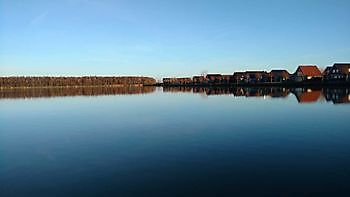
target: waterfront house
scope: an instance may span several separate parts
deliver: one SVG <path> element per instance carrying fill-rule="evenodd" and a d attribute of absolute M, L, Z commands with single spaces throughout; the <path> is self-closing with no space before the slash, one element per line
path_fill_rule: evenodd
<path fill-rule="evenodd" d="M 334 64 L 330 71 L 328 75 L 328 79 L 330 80 L 337 81 L 344 81 L 349 82 L 350 80 L 350 63 L 337 63 L 335 64 Z"/>
<path fill-rule="evenodd" d="M 289 81 L 289 76 L 290 76 L 289 72 L 286 70 L 271 70 L 269 74 L 269 82 L 275 83 L 279 83 L 286 82 L 288 79 Z"/>
<path fill-rule="evenodd" d="M 222 75 L 221 85 L 222 84 L 229 84 L 233 83 L 234 79 L 233 81 L 233 75 Z"/>
<path fill-rule="evenodd" d="M 189 77 L 185 77 L 183 78 L 175 78 L 177 79 L 177 83 L 180 85 L 191 85 L 192 83 L 192 79 Z"/>
<path fill-rule="evenodd" d="M 233 75 L 233 83 L 237 84 L 241 84 L 245 82 L 244 81 L 245 73 L 243 72 L 235 72 Z"/>
<path fill-rule="evenodd" d="M 204 76 L 194 76 L 192 79 L 193 84 L 198 85 L 202 85 L 207 84 L 207 80 L 208 81 Z"/>
<path fill-rule="evenodd" d="M 170 85 L 175 82 L 176 78 L 163 78 L 163 80 L 162 80 L 164 85 Z"/>
<path fill-rule="evenodd" d="M 247 71 L 246 73 L 245 71 L 244 79 L 246 83 L 252 83 L 252 84 L 256 83 L 260 83 L 267 82 L 268 80 L 268 73 L 265 71 Z"/>
<path fill-rule="evenodd" d="M 208 74 L 206 75 L 206 79 L 207 79 L 209 84 L 220 84 L 222 80 L 222 75 L 220 74 Z"/>
<path fill-rule="evenodd" d="M 292 76 L 294 81 L 297 82 L 313 81 L 317 81 L 322 79 L 322 74 L 320 70 L 319 70 L 317 66 L 313 65 L 302 65 L 298 67 L 296 71 Z"/>
<path fill-rule="evenodd" d="M 330 73 L 332 69 L 332 66 L 327 66 L 323 72 L 322 71 L 322 76 L 324 81 L 329 81 L 330 79 Z"/>

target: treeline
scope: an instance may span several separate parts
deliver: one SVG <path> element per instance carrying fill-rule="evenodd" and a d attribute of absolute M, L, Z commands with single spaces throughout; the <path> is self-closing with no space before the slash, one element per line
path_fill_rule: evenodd
<path fill-rule="evenodd" d="M 96 87 L 90 86 L 83 86 L 79 87 L 65 87 L 43 88 L 10 88 L 0 89 L 0 99 L 15 98 L 25 98 L 48 97 L 53 97 L 76 96 L 88 96 L 109 95 L 119 95 L 140 94 L 144 94 L 154 92 L 157 88 L 154 86 L 122 86 L 118 87 L 108 86 Z"/>
<path fill-rule="evenodd" d="M 88 76 L 82 77 L 0 77 L 0 87 L 31 87 L 64 86 L 114 86 L 123 85 L 121 86 L 130 85 L 153 85 L 157 82 L 154 78 L 148 77 L 110 77 Z"/>

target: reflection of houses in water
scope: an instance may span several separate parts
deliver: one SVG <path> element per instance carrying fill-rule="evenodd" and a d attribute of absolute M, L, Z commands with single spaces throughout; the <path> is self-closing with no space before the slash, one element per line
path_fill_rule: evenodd
<path fill-rule="evenodd" d="M 248 97 L 260 97 L 266 95 L 265 92 L 266 94 L 266 92 L 264 88 L 245 88 L 246 92 L 245 90 L 245 96 Z"/>
<path fill-rule="evenodd" d="M 235 97 L 263 97 L 267 96 L 271 98 L 286 98 L 291 92 L 295 95 L 299 103 L 311 103 L 315 102 L 320 101 L 324 98 L 328 101 L 332 101 L 334 103 L 350 103 L 350 88 L 320 88 L 316 89 L 310 88 L 292 88 L 292 89 L 284 87 L 229 87 L 231 88 L 223 87 L 168 87 L 164 87 L 163 90 L 165 92 L 190 92 L 207 95 L 207 96 L 218 95 L 232 95 Z"/>
<path fill-rule="evenodd" d="M 234 93 L 233 91 L 234 96 L 256 97 L 266 96 L 275 97 L 273 98 L 281 97 L 285 97 L 289 95 L 289 90 L 288 88 L 278 87 L 264 88 L 252 87 L 254 88 L 248 87 L 241 87 L 239 88 L 234 88 Z"/>
<path fill-rule="evenodd" d="M 289 95 L 290 91 L 289 89 L 282 87 L 280 88 L 273 88 L 269 89 L 271 90 L 270 96 L 273 97 L 287 97 Z"/>
<path fill-rule="evenodd" d="M 320 89 L 301 88 L 300 88 L 295 88 L 292 92 L 294 93 L 299 103 L 308 103 L 315 102 L 319 100 L 322 94 L 322 90 Z"/>
<path fill-rule="evenodd" d="M 241 88 L 237 87 L 239 88 L 234 88 L 233 94 L 235 94 L 233 95 L 237 97 L 241 96 L 245 96 L 245 92 L 244 88 Z"/>
<path fill-rule="evenodd" d="M 163 87 L 163 92 L 192 92 L 192 88 L 191 87 L 181 86 L 177 87 L 167 86 L 168 87 Z"/>
<path fill-rule="evenodd" d="M 219 88 L 205 88 L 205 91 L 208 96 L 211 95 L 223 95 L 227 94 L 225 95 L 231 94 L 233 93 L 232 88 L 223 88 L 217 87 Z"/>
<path fill-rule="evenodd" d="M 336 104 L 343 103 L 350 103 L 350 90 L 346 88 L 341 88 L 333 89 L 327 88 L 323 90 L 325 98 L 327 101 L 331 101 Z"/>
<path fill-rule="evenodd" d="M 201 87 L 193 87 L 193 93 L 205 93 L 205 88 Z"/>

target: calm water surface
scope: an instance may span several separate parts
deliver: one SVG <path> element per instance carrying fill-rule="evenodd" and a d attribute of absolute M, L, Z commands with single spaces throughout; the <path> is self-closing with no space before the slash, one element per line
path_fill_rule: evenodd
<path fill-rule="evenodd" d="M 229 89 L 153 88 L 138 90 L 106 89 L 101 90 L 94 89 L 16 90 L 1 91 L 0 96 L 0 196 L 199 196 L 350 196 L 350 103 L 349 89 L 258 89 Z"/>

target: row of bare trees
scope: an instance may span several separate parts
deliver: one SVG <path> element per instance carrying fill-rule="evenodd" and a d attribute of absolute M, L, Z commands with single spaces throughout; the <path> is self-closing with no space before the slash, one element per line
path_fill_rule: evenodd
<path fill-rule="evenodd" d="M 152 85 L 156 83 L 156 79 L 149 77 L 109 77 L 87 76 L 82 77 L 0 77 L 0 87 L 36 87 L 59 86 L 104 86 L 125 85 Z"/>

